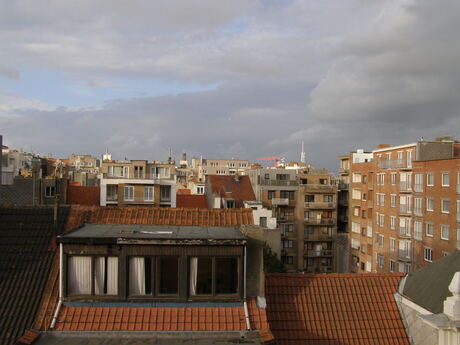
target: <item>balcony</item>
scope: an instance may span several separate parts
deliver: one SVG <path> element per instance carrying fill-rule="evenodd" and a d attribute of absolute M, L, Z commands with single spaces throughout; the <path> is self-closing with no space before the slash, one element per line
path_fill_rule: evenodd
<path fill-rule="evenodd" d="M 397 255 L 399 260 L 409 262 L 411 261 L 411 251 L 408 249 L 399 249 Z"/>
<path fill-rule="evenodd" d="M 336 208 L 336 204 L 333 202 L 305 202 L 304 205 L 305 208 L 312 209 L 334 209 Z"/>
<path fill-rule="evenodd" d="M 303 189 L 307 192 L 316 193 L 334 193 L 334 188 L 336 187 L 332 185 L 312 184 L 306 184 L 302 186 L 305 188 Z"/>
<path fill-rule="evenodd" d="M 349 169 L 347 168 L 339 168 L 338 172 L 340 173 L 338 174 L 344 175 L 348 175 L 349 173 Z"/>
<path fill-rule="evenodd" d="M 333 239 L 332 235 L 324 234 L 306 234 L 304 240 L 307 241 L 333 241 Z"/>
<path fill-rule="evenodd" d="M 287 198 L 272 198 L 271 201 L 272 205 L 277 206 L 288 206 L 289 204 L 289 199 Z"/>
<path fill-rule="evenodd" d="M 400 226 L 399 229 L 399 237 L 402 238 L 411 238 L 411 235 L 410 228 L 402 226 Z"/>
<path fill-rule="evenodd" d="M 118 196 L 117 194 L 113 195 L 114 194 L 110 195 L 107 195 L 106 197 L 106 201 L 109 202 L 117 202 L 118 200 Z"/>
<path fill-rule="evenodd" d="M 378 167 L 381 169 L 412 169 L 412 161 L 402 160 L 397 159 L 399 160 L 383 160 L 379 162 L 378 163 Z"/>
<path fill-rule="evenodd" d="M 330 257 L 333 255 L 333 251 L 331 250 L 307 250 L 304 255 L 304 256 L 309 257 Z"/>
<path fill-rule="evenodd" d="M 310 225 L 335 225 L 336 222 L 335 219 L 331 218 L 324 218 L 320 219 L 314 218 L 305 218 L 304 223 Z"/>
<path fill-rule="evenodd" d="M 349 184 L 347 183 L 339 183 L 338 186 L 338 190 L 344 190 L 344 191 L 349 189 Z"/>
<path fill-rule="evenodd" d="M 414 208 L 414 215 L 417 216 L 421 216 L 419 217 L 423 216 L 423 209 L 421 208 Z"/>
<path fill-rule="evenodd" d="M 424 190 L 424 185 L 422 184 L 414 184 L 414 191 L 418 193 L 422 193 Z"/>
<path fill-rule="evenodd" d="M 294 180 L 266 180 L 262 179 L 260 182 L 260 185 L 265 186 L 294 186 L 294 187 L 299 185 L 298 181 Z"/>
<path fill-rule="evenodd" d="M 410 182 L 405 181 L 401 181 L 400 184 L 400 189 L 399 187 L 400 192 L 403 192 L 408 193 L 412 192 L 412 187 Z"/>
<path fill-rule="evenodd" d="M 295 222 L 295 217 L 292 215 L 276 215 L 277 222 L 284 223 L 288 222 L 291 223 Z"/>
<path fill-rule="evenodd" d="M 410 205 L 404 204 L 400 204 L 399 209 L 400 216 L 401 215 L 410 215 L 412 214 L 412 210 Z"/>

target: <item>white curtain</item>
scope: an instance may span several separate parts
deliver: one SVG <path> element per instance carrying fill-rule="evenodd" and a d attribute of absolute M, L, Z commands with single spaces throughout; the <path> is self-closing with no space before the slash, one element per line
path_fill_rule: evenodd
<path fill-rule="evenodd" d="M 118 293 L 118 258 L 116 257 L 108 257 L 107 266 L 107 294 L 110 295 L 117 295 Z"/>
<path fill-rule="evenodd" d="M 69 295 L 80 295 L 91 294 L 91 257 L 87 256 L 69 256 L 68 259 L 68 273 L 67 281 L 68 285 L 67 289 Z"/>
<path fill-rule="evenodd" d="M 104 290 L 105 276 L 106 276 L 105 271 L 105 263 L 106 257 L 96 257 L 95 260 L 95 294 L 98 295 L 104 294 Z"/>
<path fill-rule="evenodd" d="M 143 257 L 131 257 L 129 263 L 129 291 L 130 295 L 145 295 L 145 262 Z"/>
<path fill-rule="evenodd" d="M 190 260 L 190 294 L 192 295 L 196 295 L 197 283 L 198 260 L 198 258 L 196 257 L 192 257 Z"/>

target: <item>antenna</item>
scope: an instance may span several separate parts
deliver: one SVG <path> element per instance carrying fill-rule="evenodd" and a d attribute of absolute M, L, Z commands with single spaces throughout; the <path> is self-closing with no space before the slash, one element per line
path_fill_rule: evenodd
<path fill-rule="evenodd" d="M 302 146 L 301 155 L 300 159 L 301 163 L 306 164 L 306 156 L 304 150 L 304 141 L 302 141 Z"/>

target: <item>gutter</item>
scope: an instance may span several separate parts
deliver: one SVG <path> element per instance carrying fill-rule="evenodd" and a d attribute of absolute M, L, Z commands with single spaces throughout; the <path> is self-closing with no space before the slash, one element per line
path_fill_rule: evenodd
<path fill-rule="evenodd" d="M 247 330 L 251 330 L 250 320 L 249 315 L 246 298 L 246 276 L 247 272 L 246 268 L 247 260 L 247 248 L 245 245 L 244 250 L 244 278 L 243 282 L 244 286 L 243 285 L 244 303 L 243 301 L 244 306 L 245 318 Z"/>
<path fill-rule="evenodd" d="M 63 286 L 62 282 L 63 262 L 62 257 L 63 259 L 63 246 L 60 242 L 59 257 L 59 300 L 54 314 L 51 322 L 50 329 L 54 329 L 55 326 L 59 315 L 60 310 L 62 306 Z"/>

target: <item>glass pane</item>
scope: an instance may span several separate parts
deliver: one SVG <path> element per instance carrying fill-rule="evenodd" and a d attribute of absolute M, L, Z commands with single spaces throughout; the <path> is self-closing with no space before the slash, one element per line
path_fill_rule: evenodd
<path fill-rule="evenodd" d="M 236 294 L 238 291 L 238 264 L 236 258 L 216 258 L 216 294 Z"/>
<path fill-rule="evenodd" d="M 68 287 L 67 287 L 69 295 L 82 295 L 91 294 L 91 257 L 87 256 L 70 256 L 68 259 L 68 264 L 67 281 Z"/>
<path fill-rule="evenodd" d="M 192 295 L 207 294 L 212 294 L 212 258 L 191 258 L 191 268 L 190 277 L 191 281 L 190 292 Z"/>
<path fill-rule="evenodd" d="M 161 294 L 178 294 L 178 257 L 162 257 L 158 259 L 158 287 L 158 292 Z"/>

